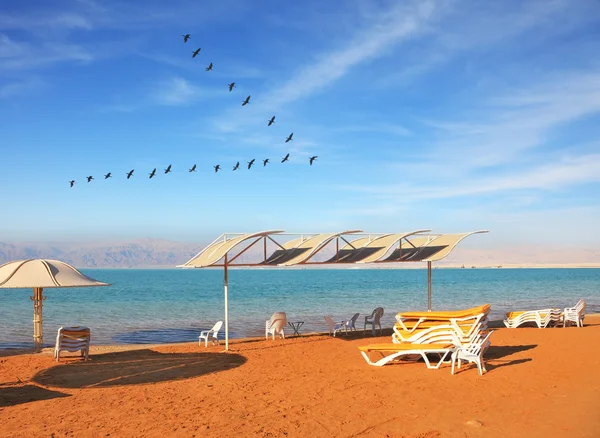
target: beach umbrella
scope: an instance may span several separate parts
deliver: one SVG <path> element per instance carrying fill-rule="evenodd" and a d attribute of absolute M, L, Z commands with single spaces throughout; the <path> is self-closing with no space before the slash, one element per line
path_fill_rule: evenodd
<path fill-rule="evenodd" d="M 9 262 L 0 266 L 0 288 L 33 288 L 34 296 L 30 297 L 34 304 L 34 350 L 41 351 L 43 339 L 42 312 L 44 298 L 43 293 L 44 288 L 90 287 L 97 286 L 106 286 L 110 284 L 97 281 L 86 276 L 70 265 L 64 262 L 56 260 L 30 259 Z"/>

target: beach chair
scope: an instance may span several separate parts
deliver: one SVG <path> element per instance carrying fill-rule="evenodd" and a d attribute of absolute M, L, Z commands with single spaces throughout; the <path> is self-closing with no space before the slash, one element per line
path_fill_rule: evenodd
<path fill-rule="evenodd" d="M 507 328 L 516 328 L 527 323 L 532 323 L 536 324 L 538 328 L 545 328 L 549 326 L 555 326 L 562 321 L 562 311 L 559 309 L 543 309 L 539 310 L 521 311 L 506 312 L 506 318 L 503 322 Z"/>
<path fill-rule="evenodd" d="M 372 335 L 375 336 L 376 332 L 376 326 L 378 326 L 380 331 L 380 336 L 382 331 L 380 320 L 384 313 L 384 309 L 382 307 L 378 307 L 373 311 L 371 315 L 365 316 L 364 331 L 365 333 L 367 325 L 371 325 L 372 329 Z"/>
<path fill-rule="evenodd" d="M 345 329 L 347 335 L 347 327 L 343 322 L 341 323 L 335 323 L 333 319 L 332 318 L 328 316 L 324 316 L 324 318 L 327 323 L 329 327 L 329 335 L 333 335 L 334 338 L 336 336 L 336 332 L 340 330 Z"/>
<path fill-rule="evenodd" d="M 204 340 L 205 346 L 207 348 L 209 336 L 213 338 L 211 342 L 214 344 L 215 342 L 220 345 L 220 342 L 218 338 L 218 333 L 223 325 L 223 321 L 218 321 L 213 327 L 212 329 L 206 331 L 202 331 L 199 337 L 199 346 L 201 345 L 202 341 L 203 340 Z"/>
<path fill-rule="evenodd" d="M 351 319 L 347 321 L 342 321 L 342 323 L 346 325 L 347 329 L 349 329 L 352 331 L 356 331 L 355 323 L 360 315 L 360 313 L 355 313 Z"/>
<path fill-rule="evenodd" d="M 382 366 L 400 357 L 405 356 L 418 355 L 423 358 L 428 369 L 439 369 L 442 363 L 446 362 L 446 357 L 454 351 L 455 347 L 454 343 L 432 344 L 399 344 L 389 343 L 387 344 L 374 344 L 358 347 L 363 357 L 368 364 L 374 366 Z M 436 364 L 432 364 L 427 354 L 439 354 L 439 360 Z M 369 353 L 379 353 L 385 355 L 377 361 L 371 360 Z"/>
<path fill-rule="evenodd" d="M 91 335 L 90 329 L 86 327 L 75 326 L 73 327 L 60 327 L 58 331 L 54 353 L 54 357 L 57 362 L 59 361 L 60 352 L 63 351 L 73 352 L 80 351 L 83 358 L 87 361 L 89 354 L 89 347 Z"/>
<path fill-rule="evenodd" d="M 472 362 L 476 364 L 480 375 L 482 375 L 484 371 L 487 372 L 483 359 L 483 355 L 485 351 L 489 347 L 490 343 L 489 339 L 493 331 L 490 331 L 487 335 L 478 337 L 480 338 L 476 342 L 472 342 L 456 347 L 452 354 L 452 368 L 451 373 L 454 374 L 455 367 L 455 363 L 458 362 L 458 368 L 461 368 L 461 361 Z"/>
<path fill-rule="evenodd" d="M 566 327 L 567 322 L 571 322 L 575 323 L 579 327 L 583 327 L 583 323 L 584 315 L 586 307 L 586 302 L 583 298 L 573 307 L 569 308 L 565 308 L 563 312 L 563 327 Z"/>
<path fill-rule="evenodd" d="M 267 340 L 270 333 L 274 341 L 276 334 L 280 335 L 281 338 L 285 338 L 284 333 L 284 328 L 287 323 L 286 312 L 277 312 L 272 315 L 271 319 L 266 321 L 265 330 L 265 337 Z"/>

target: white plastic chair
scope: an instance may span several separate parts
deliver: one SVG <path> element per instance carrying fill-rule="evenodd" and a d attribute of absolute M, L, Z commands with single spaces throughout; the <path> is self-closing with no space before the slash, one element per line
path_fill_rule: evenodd
<path fill-rule="evenodd" d="M 91 335 L 90 329 L 86 327 L 76 326 L 72 327 L 60 327 L 58 331 L 54 353 L 54 357 L 57 362 L 59 361 L 60 352 L 63 351 L 73 352 L 80 351 L 83 358 L 87 361 L 89 354 L 89 347 Z"/>
<path fill-rule="evenodd" d="M 336 336 L 336 332 L 345 328 L 347 334 L 347 328 L 345 324 L 341 323 L 335 323 L 333 319 L 332 318 L 328 316 L 324 316 L 324 318 L 327 323 L 329 327 L 329 335 L 333 335 L 334 338 Z"/>
<path fill-rule="evenodd" d="M 285 339 L 284 332 L 284 328 L 287 323 L 287 318 L 285 312 L 276 312 L 272 315 L 271 319 L 266 321 L 265 328 L 265 337 L 267 340 L 270 333 L 274 341 L 276 334 L 280 335 L 281 338 Z"/>
<path fill-rule="evenodd" d="M 482 375 L 484 371 L 487 372 L 483 359 L 483 355 L 489 344 L 489 339 L 493 331 L 491 331 L 484 337 L 481 335 L 477 341 L 457 346 L 452 354 L 452 369 L 451 373 L 454 374 L 455 366 L 455 362 L 458 362 L 458 368 L 461 368 L 461 360 L 476 363 L 480 375 Z"/>
<path fill-rule="evenodd" d="M 373 311 L 371 315 L 365 317 L 364 331 L 366 331 L 367 325 L 371 325 L 372 329 L 372 335 L 375 336 L 376 332 L 376 326 L 378 326 L 380 331 L 381 336 L 382 330 L 380 320 L 384 313 L 384 309 L 382 307 L 378 307 Z"/>
<path fill-rule="evenodd" d="M 206 331 L 202 331 L 199 337 L 199 347 L 201 344 L 203 339 L 205 343 L 205 347 L 209 346 L 208 345 L 208 341 L 209 337 L 213 338 L 211 342 L 214 344 L 216 340 L 217 345 L 220 345 L 220 342 L 218 338 L 218 333 L 223 325 L 223 321 L 218 321 L 213 327 L 212 329 Z"/>
<path fill-rule="evenodd" d="M 342 321 L 342 322 L 346 327 L 346 332 L 348 329 L 352 331 L 356 331 L 356 329 L 355 324 L 360 314 L 361 313 L 355 313 L 351 319 L 347 321 Z"/>
<path fill-rule="evenodd" d="M 563 327 L 566 327 L 567 322 L 571 322 L 575 323 L 579 327 L 583 327 L 583 323 L 584 315 L 586 307 L 586 300 L 582 299 L 573 307 L 564 309 L 563 318 Z"/>

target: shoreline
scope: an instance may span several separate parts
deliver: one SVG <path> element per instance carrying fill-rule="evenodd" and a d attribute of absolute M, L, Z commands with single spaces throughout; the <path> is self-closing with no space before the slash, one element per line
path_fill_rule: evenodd
<path fill-rule="evenodd" d="M 173 348 L 191 346 L 198 346 L 198 341 L 191 342 L 150 343 L 112 344 L 106 344 L 90 345 L 90 356 L 94 353 L 99 354 L 126 351 L 131 351 L 169 347 Z M 24 354 L 39 355 L 53 355 L 54 346 L 48 346 L 43 348 L 41 352 L 37 353 L 33 353 L 33 348 L 10 348 L 0 349 L 0 357 Z M 234 346 L 250 344 L 266 340 L 261 336 L 254 337 L 230 338 L 229 341 L 230 346 Z M 294 336 L 288 335 L 285 339 L 296 340 L 325 337 L 329 336 L 329 332 L 310 332 L 303 333 L 299 336 Z M 490 320 L 487 326 L 491 329 L 507 329 L 501 320 Z M 393 328 L 383 328 L 382 332 L 382 336 L 392 336 Z M 587 313 L 585 318 L 589 317 L 600 320 L 600 313 Z M 362 334 L 363 330 L 358 329 L 353 336 L 363 338 Z M 224 350 L 225 346 L 224 339 L 220 339 L 221 341 L 220 347 Z M 369 329 L 363 339 L 370 338 Z M 291 330 L 287 326 L 285 330 Z M 555 327 L 557 329 L 563 327 Z"/>

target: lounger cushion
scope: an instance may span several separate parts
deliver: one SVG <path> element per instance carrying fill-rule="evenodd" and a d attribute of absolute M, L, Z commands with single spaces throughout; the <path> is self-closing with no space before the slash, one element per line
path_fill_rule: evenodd
<path fill-rule="evenodd" d="M 453 318 L 463 318 L 489 312 L 491 305 L 488 304 L 464 310 L 448 311 L 441 311 L 429 312 L 425 311 L 407 312 L 397 314 L 402 318 L 407 319 L 413 319 L 426 318 L 429 320 L 441 319 L 442 320 Z"/>

